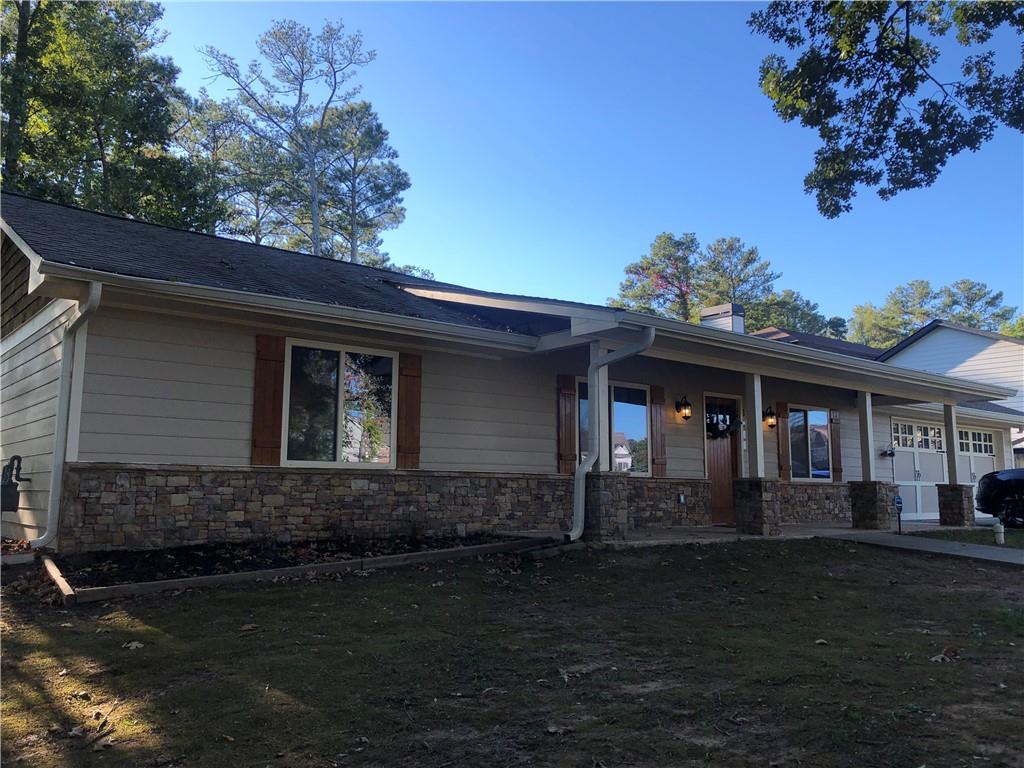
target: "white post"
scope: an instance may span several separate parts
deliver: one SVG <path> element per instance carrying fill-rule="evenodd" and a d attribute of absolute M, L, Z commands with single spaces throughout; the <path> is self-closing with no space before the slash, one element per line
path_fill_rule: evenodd
<path fill-rule="evenodd" d="M 875 448 L 873 428 L 873 415 L 872 396 L 870 392 L 859 391 L 857 395 L 857 402 L 859 419 L 860 441 L 860 450 L 863 481 L 876 481 L 875 464 Z"/>
<path fill-rule="evenodd" d="M 597 408 L 597 416 L 596 425 L 601 447 L 598 466 L 599 470 L 605 472 L 610 471 L 611 467 L 609 446 L 611 441 L 610 426 L 609 384 L 608 367 L 603 366 L 597 373 L 599 383 L 597 392 L 589 394 L 593 408 Z M 607 353 L 606 345 L 600 342 L 592 342 L 591 349 L 591 360 L 596 359 L 597 356 Z M 591 410 L 591 415 L 595 412 Z"/>
<path fill-rule="evenodd" d="M 947 483 L 951 485 L 959 485 L 957 459 L 959 439 L 957 423 L 957 408 L 955 404 L 944 404 L 944 413 L 945 441 L 947 468 Z"/>
<path fill-rule="evenodd" d="M 747 427 L 747 452 L 748 463 L 746 476 L 753 478 L 765 478 L 764 443 L 762 420 L 762 398 L 761 379 L 759 374 L 745 374 L 744 420 Z"/>

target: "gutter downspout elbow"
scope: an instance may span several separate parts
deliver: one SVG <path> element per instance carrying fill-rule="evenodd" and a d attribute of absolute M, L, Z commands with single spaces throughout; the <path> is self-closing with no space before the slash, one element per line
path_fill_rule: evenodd
<path fill-rule="evenodd" d="M 566 544 L 576 541 L 583 535 L 585 523 L 585 494 L 586 477 L 598 461 L 600 449 L 598 401 L 596 394 L 598 390 L 598 374 L 602 368 L 646 351 L 654 342 L 656 331 L 655 327 L 647 326 L 640 341 L 609 353 L 599 355 L 592 359 L 587 371 L 588 391 L 588 419 L 589 423 L 587 456 L 579 465 L 574 474 L 573 511 L 573 522 L 571 530 L 564 536 Z"/>
<path fill-rule="evenodd" d="M 57 410 L 55 424 L 54 443 L 46 526 L 43 536 L 29 541 L 30 546 L 34 549 L 46 547 L 56 538 L 58 531 L 64 467 L 66 455 L 72 379 L 77 334 L 79 330 L 99 306 L 102 294 L 102 282 L 90 281 L 86 301 L 80 306 L 78 315 L 67 324 L 62 340 Z"/>

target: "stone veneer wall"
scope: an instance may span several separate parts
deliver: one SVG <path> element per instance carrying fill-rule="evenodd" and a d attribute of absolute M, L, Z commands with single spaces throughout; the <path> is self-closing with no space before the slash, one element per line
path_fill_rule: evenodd
<path fill-rule="evenodd" d="M 257 468 L 75 463 L 66 465 L 58 546 L 63 551 L 160 548 L 214 542 L 314 540 L 350 536 L 373 538 L 396 536 L 462 535 L 483 531 L 568 530 L 572 519 L 572 477 L 568 475 L 504 474 L 402 470 Z M 640 478 L 610 471 L 587 476 L 587 535 L 596 538 L 623 538 L 629 531 L 711 524 L 710 482 L 702 479 Z M 774 534 L 782 522 L 850 519 L 850 491 L 846 484 L 787 483 L 739 479 L 736 496 L 738 524 L 747 532 Z"/>
<path fill-rule="evenodd" d="M 851 521 L 851 503 L 849 486 L 845 483 L 807 482 L 780 482 L 779 492 L 780 496 L 779 514 L 781 523 L 832 522 Z"/>
<path fill-rule="evenodd" d="M 898 491 L 894 484 L 882 481 L 853 481 L 849 483 L 852 513 L 852 524 L 854 528 L 878 530 L 890 530 L 897 526 L 897 514 L 894 501 Z"/>
<path fill-rule="evenodd" d="M 461 535 L 483 531 L 551 530 L 568 529 L 572 514 L 572 477 L 567 475 L 485 474 L 462 472 L 272 468 L 224 468 L 81 463 L 66 465 L 58 546 L 63 551 L 160 548 L 212 542 L 237 542 L 271 538 L 279 541 L 327 539 L 342 536 L 374 538 L 415 535 Z"/>
<path fill-rule="evenodd" d="M 689 526 L 711 525 L 710 481 L 698 479 L 653 478 L 635 477 L 619 472 L 590 473 L 587 479 L 587 535 L 593 538 L 622 538 L 627 531 Z M 680 503 L 680 494 L 684 500 Z"/>
<path fill-rule="evenodd" d="M 960 484 L 937 484 L 940 525 L 949 526 L 972 526 L 975 522 L 975 514 L 973 492 L 972 486 Z"/>

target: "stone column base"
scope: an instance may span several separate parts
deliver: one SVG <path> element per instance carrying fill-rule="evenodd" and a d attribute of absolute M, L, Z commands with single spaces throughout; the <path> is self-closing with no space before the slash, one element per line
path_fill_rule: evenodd
<path fill-rule="evenodd" d="M 614 472 L 590 472 L 586 479 L 586 512 L 584 538 L 594 541 L 624 539 L 628 526 L 628 473 Z"/>
<path fill-rule="evenodd" d="M 964 527 L 973 526 L 975 521 L 974 505 L 972 495 L 972 487 L 960 484 L 937 484 L 938 493 L 939 515 L 940 525 Z"/>
<path fill-rule="evenodd" d="M 896 526 L 897 514 L 894 503 L 896 494 L 896 486 L 890 483 L 879 481 L 849 481 L 852 521 L 853 527 L 863 529 L 890 530 Z"/>
<path fill-rule="evenodd" d="M 736 515 L 736 533 L 751 535 L 772 536 L 781 535 L 780 520 L 780 481 L 755 478 L 736 478 L 734 482 L 734 492 Z"/>

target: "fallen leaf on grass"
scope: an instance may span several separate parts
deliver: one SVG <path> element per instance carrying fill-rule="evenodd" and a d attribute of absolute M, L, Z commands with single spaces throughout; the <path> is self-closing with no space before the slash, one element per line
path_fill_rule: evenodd
<path fill-rule="evenodd" d="M 62 677 L 66 676 L 70 673 L 69 672 L 67 668 L 62 668 L 58 674 L 58 677 Z"/>
<path fill-rule="evenodd" d="M 137 641 L 130 641 L 122 645 L 122 647 L 131 650 L 139 649 L 144 647 L 144 643 Z"/>
<path fill-rule="evenodd" d="M 91 700 L 91 694 L 87 691 L 81 690 L 83 691 L 77 691 L 72 694 L 72 697 L 80 700 L 87 701 Z"/>
<path fill-rule="evenodd" d="M 930 658 L 930 661 L 938 663 L 951 662 L 952 660 L 951 658 L 942 653 L 940 653 Z"/>
<path fill-rule="evenodd" d="M 228 735 L 224 734 L 223 733 L 222 738 L 222 739 L 228 742 L 234 742 L 235 740 L 234 738 Z"/>

